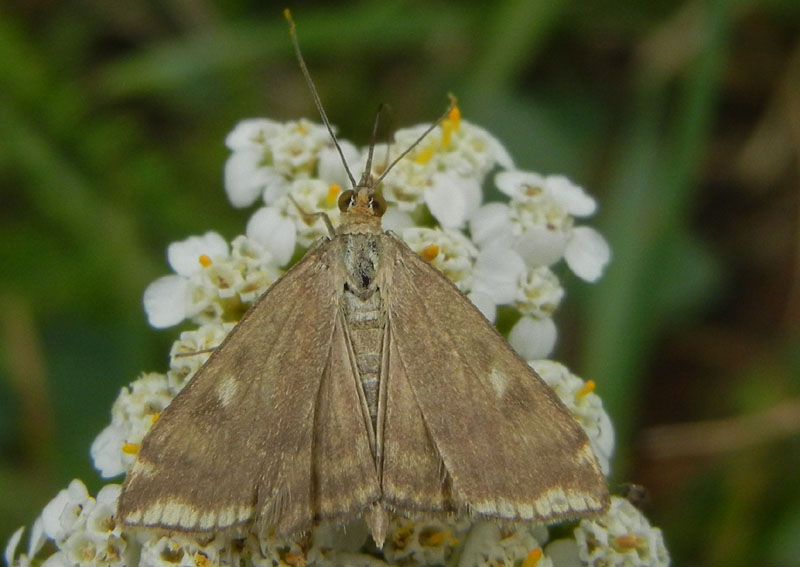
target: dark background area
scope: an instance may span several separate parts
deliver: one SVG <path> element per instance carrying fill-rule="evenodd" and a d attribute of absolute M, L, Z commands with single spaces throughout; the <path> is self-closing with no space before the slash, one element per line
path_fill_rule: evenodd
<path fill-rule="evenodd" d="M 662 528 L 676 565 L 800 565 L 800 281 L 798 162 L 800 144 L 800 4 L 796 0 L 653 2 L 610 0 L 591 2 L 532 1 L 476 2 L 387 0 L 379 2 L 291 2 L 301 44 L 329 114 L 343 137 L 364 145 L 378 103 L 389 103 L 394 128 L 432 120 L 446 107 L 448 91 L 458 95 L 464 118 L 486 127 L 504 142 L 520 169 L 566 174 L 599 198 L 600 212 L 591 222 L 607 236 L 615 256 L 600 284 L 585 284 L 561 270 L 568 297 L 556 319 L 561 335 L 555 357 L 595 383 L 618 429 L 618 448 L 612 483 L 636 482 L 650 489 L 649 519 Z M 145 371 L 164 371 L 175 330 L 155 331 L 146 325 L 140 298 L 147 283 L 167 272 L 166 244 L 213 228 L 229 239 L 242 232 L 250 211 L 232 210 L 223 193 L 224 137 L 241 118 L 259 116 L 283 120 L 318 116 L 293 55 L 280 3 L 159 0 L 127 2 L 34 0 L 0 5 L 0 541 L 34 518 L 51 498 L 77 476 L 95 493 L 102 484 L 87 455 L 91 441 L 109 421 L 110 407 L 120 388 Z"/>

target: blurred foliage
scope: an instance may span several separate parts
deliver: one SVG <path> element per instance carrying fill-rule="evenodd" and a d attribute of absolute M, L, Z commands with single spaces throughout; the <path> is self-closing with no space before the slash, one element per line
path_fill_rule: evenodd
<path fill-rule="evenodd" d="M 438 117 L 450 91 L 459 96 L 464 117 L 485 126 L 505 142 L 520 168 L 567 174 L 600 198 L 601 210 L 596 222 L 608 237 L 616 256 L 604 280 L 593 287 L 571 279 L 558 356 L 596 383 L 619 432 L 615 482 L 638 481 L 653 494 L 648 516 L 664 529 L 676 565 L 800 564 L 800 391 L 800 310 L 797 157 L 800 153 L 800 5 L 795 0 L 654 2 L 507 0 L 502 2 L 385 0 L 381 2 L 305 2 L 292 6 L 303 49 L 329 114 L 343 137 L 364 144 L 378 103 L 390 103 L 396 127 Z M 280 6 L 251 1 L 125 2 L 35 0 L 0 7 L 0 372 L 0 541 L 35 515 L 73 477 L 83 478 L 94 492 L 102 485 L 87 456 L 91 440 L 106 425 L 116 392 L 144 370 L 164 370 L 175 330 L 156 332 L 146 326 L 139 300 L 146 283 L 168 271 L 163 253 L 167 243 L 214 228 L 229 238 L 240 232 L 249 213 L 228 207 L 221 186 L 225 135 L 239 119 L 256 115 L 282 119 L 317 116 L 291 50 Z"/>

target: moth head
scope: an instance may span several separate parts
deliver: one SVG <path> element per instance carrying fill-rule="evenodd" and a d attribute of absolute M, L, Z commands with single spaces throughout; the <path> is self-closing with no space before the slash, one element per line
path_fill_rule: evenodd
<path fill-rule="evenodd" d="M 348 190 L 343 192 L 338 199 L 338 206 L 341 212 L 346 213 L 360 213 L 375 217 L 380 217 L 386 212 L 386 203 L 383 197 L 375 192 L 373 187 L 359 186 L 354 190 Z"/>

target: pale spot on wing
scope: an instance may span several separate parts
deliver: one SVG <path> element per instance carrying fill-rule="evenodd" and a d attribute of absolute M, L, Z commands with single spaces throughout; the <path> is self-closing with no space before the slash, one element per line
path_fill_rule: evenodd
<path fill-rule="evenodd" d="M 489 380 L 498 398 L 502 398 L 506 390 L 508 383 L 508 377 L 498 367 L 493 367 L 490 375 L 489 376 Z"/>
<path fill-rule="evenodd" d="M 227 377 L 218 384 L 216 391 L 217 395 L 223 407 L 229 406 L 236 397 L 239 388 L 237 381 L 231 377 Z"/>

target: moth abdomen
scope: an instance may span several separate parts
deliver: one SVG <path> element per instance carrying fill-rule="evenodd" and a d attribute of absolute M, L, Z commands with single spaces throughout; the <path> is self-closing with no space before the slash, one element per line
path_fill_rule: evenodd
<path fill-rule="evenodd" d="M 377 425 L 378 398 L 383 341 L 385 329 L 385 318 L 383 312 L 383 304 L 380 289 L 376 290 L 364 300 L 352 293 L 346 291 L 342 297 L 342 305 L 346 324 L 348 329 L 356 365 L 361 385 L 366 401 L 373 427 Z"/>

